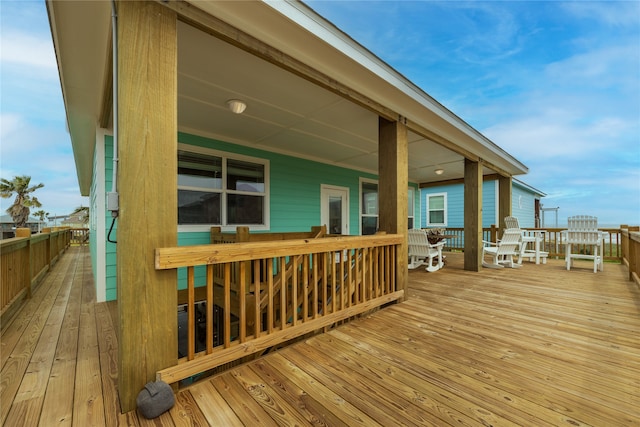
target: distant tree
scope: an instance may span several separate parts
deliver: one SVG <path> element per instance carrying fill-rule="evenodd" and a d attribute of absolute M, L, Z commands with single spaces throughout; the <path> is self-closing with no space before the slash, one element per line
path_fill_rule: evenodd
<path fill-rule="evenodd" d="M 42 223 L 49 214 L 49 213 L 43 210 L 39 210 L 35 212 L 32 214 L 40 220 L 40 221 L 38 225 L 38 230 L 40 233 Z"/>
<path fill-rule="evenodd" d="M 89 207 L 85 207 L 81 206 L 75 209 L 71 215 L 77 215 L 81 223 L 86 224 L 89 222 Z"/>
<path fill-rule="evenodd" d="M 49 216 L 49 213 L 43 210 L 40 210 L 35 212 L 32 214 L 43 222 L 45 218 Z"/>
<path fill-rule="evenodd" d="M 15 193 L 16 197 L 13 203 L 6 211 L 13 219 L 16 228 L 22 228 L 26 226 L 28 219 L 31 207 L 42 207 L 41 203 L 30 194 L 45 186 L 41 183 L 30 187 L 31 176 L 17 176 L 11 181 L 4 178 L 0 178 L 0 196 L 3 198 L 10 198 Z"/>

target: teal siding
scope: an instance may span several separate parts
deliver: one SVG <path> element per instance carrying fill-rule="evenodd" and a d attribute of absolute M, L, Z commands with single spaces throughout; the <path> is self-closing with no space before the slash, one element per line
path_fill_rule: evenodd
<path fill-rule="evenodd" d="M 455 228 L 464 228 L 464 188 L 463 184 L 450 185 L 431 187 L 421 189 L 420 197 L 421 203 L 421 228 L 427 227 L 427 211 L 426 213 L 427 196 L 433 194 L 442 193 L 446 193 L 446 203 L 447 210 L 446 223 L 446 227 Z M 496 213 L 496 190 L 495 181 L 484 181 L 482 189 L 483 192 L 482 197 L 483 227 L 489 227 L 495 223 Z"/>
<path fill-rule="evenodd" d="M 116 245 L 105 240 L 106 266 L 106 300 L 108 301 L 117 299 L 116 263 Z M 108 194 L 112 189 L 113 163 L 113 136 L 106 136 L 104 141 L 105 147 L 105 190 Z M 105 236 L 109 239 L 109 230 L 113 221 L 110 211 L 106 211 L 105 226 Z M 117 241 L 117 221 L 116 219 L 111 236 L 111 240 Z"/>
<path fill-rule="evenodd" d="M 519 186 L 514 182 L 512 189 L 512 215 L 518 218 L 519 225 L 523 228 L 531 228 L 535 227 L 535 203 L 536 195 Z"/>
<path fill-rule="evenodd" d="M 320 225 L 320 193 L 322 184 L 339 186 L 349 188 L 350 199 L 349 210 L 349 228 L 352 234 L 356 234 L 359 229 L 359 181 L 360 177 L 375 179 L 375 175 L 360 172 L 293 157 L 250 148 L 187 134 L 179 133 L 179 142 L 202 147 L 269 160 L 270 164 L 270 232 L 285 232 L 310 230 L 312 226 Z"/>
<path fill-rule="evenodd" d="M 349 188 L 349 224 L 350 234 L 358 234 L 360 222 L 359 211 L 359 187 L 361 178 L 378 179 L 375 175 L 288 156 L 179 132 L 178 141 L 183 144 L 209 148 L 220 151 L 268 160 L 270 175 L 269 202 L 270 232 L 308 231 L 313 226 L 320 224 L 321 184 Z M 116 253 L 114 244 L 106 242 L 106 300 L 116 300 Z M 210 240 L 209 232 L 178 232 L 178 246 L 208 244 Z M 108 136 L 105 140 L 105 188 L 108 193 L 111 189 L 112 176 L 113 138 Z M 415 220 L 418 224 L 421 218 L 420 207 L 420 194 L 415 183 L 411 186 L 416 189 L 415 196 Z M 186 269 L 178 269 L 178 289 L 186 288 Z M 195 281 L 198 286 L 204 284 L 205 268 L 197 268 L 195 272 Z M 106 234 L 112 222 L 111 214 L 106 212 Z M 112 238 L 117 238 L 117 220 Z"/>

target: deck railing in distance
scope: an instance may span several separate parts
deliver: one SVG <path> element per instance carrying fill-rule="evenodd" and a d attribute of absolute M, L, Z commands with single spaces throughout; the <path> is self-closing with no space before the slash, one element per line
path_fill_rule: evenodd
<path fill-rule="evenodd" d="M 371 235 L 287 240 L 286 245 L 280 241 L 246 242 L 156 249 L 156 269 L 187 268 L 188 312 L 187 355 L 179 360 L 178 365 L 159 371 L 156 377 L 170 384 L 280 344 L 402 298 L 404 291 L 397 288 L 395 267 L 397 247 L 403 242 L 403 235 Z M 195 333 L 196 297 L 195 268 L 206 268 L 206 329 L 204 350 L 196 352 Z M 217 304 L 222 315 L 214 317 L 214 308 Z M 217 342 L 214 338 L 214 330 L 222 330 Z M 215 318 L 221 319 L 223 325 L 214 325 Z"/>
<path fill-rule="evenodd" d="M 566 243 L 563 236 L 563 232 L 566 228 L 547 228 L 526 228 L 527 231 L 540 230 L 546 232 L 543 234 L 544 240 L 541 244 L 541 250 L 548 252 L 548 257 L 565 258 Z M 620 228 L 601 228 L 600 230 L 603 234 L 603 241 L 604 259 L 608 261 L 616 261 L 621 262 L 622 258 L 622 233 Z M 447 238 L 445 245 L 445 250 L 464 250 L 464 228 L 455 228 L 446 228 L 445 234 L 456 237 Z M 494 226 L 487 228 L 483 228 L 483 240 L 495 242 L 498 235 L 498 228 Z M 578 249 L 587 252 L 591 249 L 585 246 Z"/>
<path fill-rule="evenodd" d="M 30 297 L 32 289 L 38 285 L 44 276 L 57 261 L 64 251 L 70 246 L 71 234 L 68 228 L 62 227 L 52 229 L 46 228 L 40 233 L 31 235 L 30 228 L 21 228 L 16 230 L 16 237 L 0 241 L 0 308 L 0 321 L 4 327 L 19 307 L 25 297 Z"/>
<path fill-rule="evenodd" d="M 71 245 L 77 245 L 82 246 L 87 245 L 89 241 L 89 237 L 90 233 L 88 228 L 70 228 L 71 236 Z"/>
<path fill-rule="evenodd" d="M 640 227 L 636 226 L 630 226 L 622 225 L 621 227 L 622 243 L 621 241 L 622 263 L 628 267 L 630 281 L 634 281 L 640 287 Z"/>

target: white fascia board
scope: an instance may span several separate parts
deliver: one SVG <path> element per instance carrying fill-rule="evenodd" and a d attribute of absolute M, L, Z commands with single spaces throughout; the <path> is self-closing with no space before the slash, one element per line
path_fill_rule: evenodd
<path fill-rule="evenodd" d="M 528 168 L 504 150 L 437 101 L 423 90 L 390 66 L 370 51 L 306 5 L 297 1 L 265 0 L 264 2 L 293 22 L 299 25 L 340 52 L 400 91 L 469 137 L 500 157 L 504 158 L 523 173 L 528 172 Z M 408 112 L 406 103 L 398 104 L 390 103 L 388 98 L 376 100 L 384 105 L 392 105 L 394 109 L 400 113 L 404 111 Z M 415 117 L 406 116 L 417 123 L 421 122 L 418 111 Z M 365 95 L 373 98 L 373 94 L 365 93 Z M 462 141 L 454 141 L 458 144 Z"/>

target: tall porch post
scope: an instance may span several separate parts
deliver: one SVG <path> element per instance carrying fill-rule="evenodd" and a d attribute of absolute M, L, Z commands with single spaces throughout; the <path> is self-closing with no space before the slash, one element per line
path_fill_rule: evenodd
<path fill-rule="evenodd" d="M 479 271 L 482 264 L 482 185 L 483 181 L 482 168 L 480 163 L 465 158 L 464 175 L 464 269 L 470 271 Z"/>
<path fill-rule="evenodd" d="M 156 271 L 154 267 L 154 249 L 177 245 L 177 20 L 176 13 L 156 2 L 119 1 L 117 5 L 118 25 L 118 125 L 119 129 L 118 150 L 119 161 L 118 184 L 120 206 L 117 233 L 117 293 L 119 320 L 118 349 L 118 388 L 122 412 L 135 409 L 137 395 L 147 382 L 155 379 L 156 371 L 177 363 L 177 279 L 175 271 Z"/>
<path fill-rule="evenodd" d="M 405 300 L 408 294 L 407 234 L 408 222 L 408 150 L 407 129 L 404 123 L 397 121 L 392 122 L 380 117 L 379 122 L 379 154 L 378 158 L 379 170 L 379 230 L 395 234 L 402 234 L 406 237 L 397 254 L 395 267 L 396 275 L 397 289 L 405 291 Z"/>
<path fill-rule="evenodd" d="M 505 176 L 499 175 L 498 180 L 499 191 L 498 198 L 498 215 L 499 223 L 497 225 L 499 229 L 499 236 L 501 236 L 504 229 L 504 218 L 512 215 L 512 178 L 509 176 Z"/>

